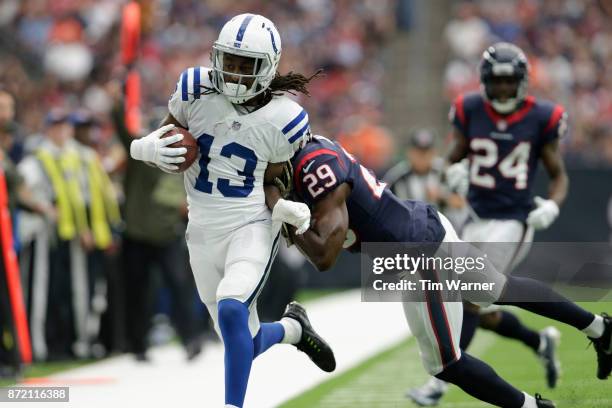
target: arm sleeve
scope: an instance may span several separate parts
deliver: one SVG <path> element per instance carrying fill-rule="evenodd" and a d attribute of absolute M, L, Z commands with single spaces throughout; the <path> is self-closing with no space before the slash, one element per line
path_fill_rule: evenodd
<path fill-rule="evenodd" d="M 464 103 L 464 95 L 459 95 L 452 104 L 449 113 L 449 120 L 454 127 L 462 134 L 466 134 L 467 123 L 465 110 Z"/>
<path fill-rule="evenodd" d="M 123 103 L 119 103 L 112 107 L 111 116 L 113 124 L 114 125 L 116 134 L 121 143 L 128 153 L 129 157 L 130 144 L 133 139 L 130 135 L 125 125 L 124 114 L 123 116 L 124 108 Z"/>
<path fill-rule="evenodd" d="M 568 128 L 568 115 L 563 106 L 561 105 L 555 105 L 549 117 L 543 132 L 542 136 L 542 140 L 543 144 L 547 144 L 554 141 L 554 140 L 563 138 L 567 132 Z"/>
<path fill-rule="evenodd" d="M 305 203 L 310 206 L 314 204 L 347 180 L 348 176 L 348 170 L 345 163 L 333 152 L 327 152 L 319 150 L 303 156 L 303 157 L 298 163 L 295 170 L 295 184 L 298 192 Z"/>

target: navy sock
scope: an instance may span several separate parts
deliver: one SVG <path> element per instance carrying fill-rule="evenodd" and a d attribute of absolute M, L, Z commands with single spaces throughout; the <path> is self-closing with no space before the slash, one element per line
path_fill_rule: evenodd
<path fill-rule="evenodd" d="M 537 332 L 523 325 L 521 321 L 513 313 L 506 311 L 501 311 L 501 319 L 498 325 L 492 330 L 500 335 L 506 337 L 519 340 L 532 349 L 537 352 L 540 344 L 540 334 Z"/>
<path fill-rule="evenodd" d="M 502 295 L 496 304 L 505 305 L 513 305 L 540 315 L 569 325 L 581 330 L 587 327 L 593 320 L 595 316 L 559 294 L 543 283 L 533 279 L 509 276 Z M 522 301 L 523 299 L 530 300 L 539 300 L 537 301 Z"/>
<path fill-rule="evenodd" d="M 218 320 L 221 333 L 223 338 L 225 349 L 224 361 L 225 363 L 225 403 L 233 405 L 237 407 L 242 407 L 244 402 L 252 361 L 254 354 L 254 344 L 248 326 L 249 311 L 246 305 L 239 301 L 234 299 L 222 299 L 218 304 Z"/>
<path fill-rule="evenodd" d="M 524 394 L 501 378 L 497 374 L 492 368 L 485 363 L 465 353 L 463 353 L 460 359 L 447 367 L 440 373 L 436 375 L 437 378 L 454 384 L 460 387 L 463 391 L 480 400 L 497 406 L 509 408 L 519 408 L 523 406 L 525 399 Z"/>
<path fill-rule="evenodd" d="M 254 344 L 254 356 L 255 358 L 264 352 L 273 345 L 281 342 L 284 336 L 284 329 L 282 325 L 277 322 L 272 323 L 262 323 L 259 331 L 253 340 Z"/>
<path fill-rule="evenodd" d="M 464 308 L 463 313 L 463 319 L 461 333 L 460 342 L 460 346 L 461 350 L 466 350 L 471 342 L 475 334 L 475 332 L 479 324 L 480 317 L 478 313 Z"/>

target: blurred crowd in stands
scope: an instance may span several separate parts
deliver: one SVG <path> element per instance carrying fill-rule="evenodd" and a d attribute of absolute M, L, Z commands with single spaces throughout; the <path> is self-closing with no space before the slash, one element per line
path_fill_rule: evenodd
<path fill-rule="evenodd" d="M 139 67 L 142 78 L 142 97 L 144 114 L 152 114 L 157 106 L 164 107 L 180 73 L 186 67 L 196 65 L 208 66 L 210 50 L 221 26 L 231 16 L 247 11 L 259 12 L 274 21 L 283 37 L 283 51 L 280 72 L 292 71 L 310 75 L 320 68 L 324 68 L 325 76 L 313 82 L 311 88 L 312 98 L 301 99 L 319 133 L 335 135 L 364 121 L 379 121 L 381 100 L 380 87 L 384 71 L 379 53 L 381 44 L 395 32 L 394 0 L 341 1 L 321 0 L 266 2 L 248 0 L 239 2 L 183 0 L 146 0 L 141 2 L 143 15 L 142 49 Z M 86 1 L 66 0 L 6 0 L 0 6 L 0 47 L 13 52 L 5 53 L 0 61 L 0 82 L 12 93 L 18 96 L 18 120 L 30 132 L 41 132 L 46 112 L 52 107 L 85 107 L 102 120 L 107 118 L 112 102 L 107 88 L 110 81 L 121 78 L 122 72 L 119 49 L 119 22 L 123 0 Z M 99 137 L 105 141 L 113 131 L 103 128 Z"/>
<path fill-rule="evenodd" d="M 501 40 L 516 43 L 526 52 L 531 65 L 530 90 L 537 95 L 563 104 L 570 113 L 570 135 L 562 142 L 568 165 L 612 166 L 612 2 L 601 0 L 517 0 L 511 1 L 475 0 L 456 2 L 453 19 L 446 25 L 445 34 L 450 56 L 445 75 L 446 93 L 450 101 L 459 92 L 478 89 L 478 75 L 476 69 L 482 50 L 490 43 Z"/>
<path fill-rule="evenodd" d="M 99 357 L 115 351 L 131 351 L 138 360 L 146 360 L 149 342 L 164 336 L 161 330 L 148 337 L 155 312 L 164 312 L 184 347 L 188 360 L 199 354 L 203 339 L 211 330 L 196 293 L 187 259 L 184 238 L 186 203 L 180 175 L 169 175 L 126 157 L 132 135 L 127 132 L 122 113 L 122 82 L 125 72 L 120 56 L 120 20 L 123 0 L 7 0 L 0 3 L 0 161 L 6 177 L 35 361 Z M 143 134 L 156 127 L 166 111 L 167 101 L 182 70 L 191 65 L 209 65 L 209 52 L 221 26 L 232 16 L 246 11 L 264 14 L 277 24 L 284 43 L 280 73 L 299 72 L 309 76 L 322 67 L 326 74 L 311 84 L 311 98 L 300 97 L 319 133 L 333 136 L 382 132 L 388 146 L 391 137 L 377 128 L 380 118 L 383 45 L 396 31 L 396 0 L 337 1 L 325 0 L 248 1 L 144 0 L 140 2 L 143 20 L 139 66 L 142 82 Z M 274 289 L 260 314 L 270 319 L 279 317 L 301 280 L 278 272 L 279 283 L 269 282 Z M 0 311 L 0 369 L 8 360 L 15 343 L 8 332 L 6 311 Z M 303 259 L 290 254 L 278 256 L 282 271 L 303 265 Z"/>

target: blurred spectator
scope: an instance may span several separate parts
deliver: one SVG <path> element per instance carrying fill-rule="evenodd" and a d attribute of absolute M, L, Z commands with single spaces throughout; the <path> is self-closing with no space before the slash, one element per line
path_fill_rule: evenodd
<path fill-rule="evenodd" d="M 86 260 L 84 249 L 92 246 L 92 239 L 87 223 L 87 215 L 80 183 L 82 177 L 79 161 L 79 154 L 73 140 L 73 130 L 66 112 L 56 108 L 48 113 L 45 138 L 33 155 L 24 157 L 18 168 L 38 203 L 55 209 L 56 219 L 43 218 L 34 214 L 24 213 L 20 223 L 20 235 L 26 249 L 20 259 L 26 282 L 31 282 L 25 298 L 30 305 L 30 317 L 33 351 L 36 359 L 62 359 L 73 356 L 86 357 L 86 352 L 83 347 L 87 311 Z"/>
<path fill-rule="evenodd" d="M 477 5 L 471 1 L 466 1 L 458 4 L 455 8 L 455 14 L 456 18 L 448 23 L 445 30 L 445 36 L 452 52 L 459 57 L 469 61 L 480 56 L 489 39 L 489 28 L 487 24 L 481 17 Z"/>
<path fill-rule="evenodd" d="M 459 227 L 465 219 L 466 215 L 465 202 L 461 196 L 450 193 L 442 182 L 444 163 L 444 159 L 438 155 L 435 145 L 437 136 L 432 130 L 425 128 L 413 130 L 406 139 L 408 143 L 405 147 L 405 157 L 387 172 L 383 178 L 395 195 L 402 200 L 419 200 L 428 202 L 437 206 L 448 216 L 455 226 Z"/>
<path fill-rule="evenodd" d="M 603 1 L 549 0 L 545 1 L 529 0 L 498 1 L 490 0 L 461 2 L 455 9 L 455 17 L 447 24 L 446 35 L 452 54 L 446 68 L 445 80 L 447 97 L 451 100 L 458 94 L 470 90 L 477 90 L 479 85 L 477 67 L 480 54 L 487 45 L 501 40 L 514 42 L 526 52 L 531 64 L 530 91 L 537 96 L 561 102 L 567 108 L 572 125 L 570 136 L 561 142 L 569 165 L 612 166 L 611 144 L 610 139 L 612 135 L 608 130 L 612 124 L 612 45 L 612 18 L 608 2 Z"/>
<path fill-rule="evenodd" d="M 19 124 L 15 121 L 15 101 L 13 95 L 4 90 L 0 89 L 0 147 L 9 157 L 13 164 L 18 164 L 23 157 L 24 151 L 24 137 L 23 130 Z"/>
<path fill-rule="evenodd" d="M 106 346 L 102 344 L 100 336 L 102 317 L 107 310 L 109 299 L 108 293 L 110 281 L 115 281 L 110 274 L 117 273 L 112 262 L 118 249 L 121 220 L 116 192 L 104 168 L 100 157 L 94 148 L 94 133 L 98 127 L 97 123 L 89 112 L 85 110 L 74 111 L 70 116 L 70 120 L 74 129 L 75 146 L 80 156 L 80 165 L 81 185 L 84 203 L 87 214 L 88 227 L 92 235 L 92 247 L 86 248 L 87 264 L 87 313 L 80 347 L 84 347 L 83 354 L 101 356 L 111 347 L 110 339 L 107 335 Z"/>
<path fill-rule="evenodd" d="M 202 328 L 198 326 L 193 301 L 196 295 L 195 282 L 186 260 L 187 252 L 184 238 L 186 223 L 186 198 L 181 175 L 165 173 L 140 161 L 128 160 L 124 182 L 125 200 L 125 228 L 123 242 L 123 269 L 125 296 L 126 329 L 129 352 L 133 353 L 138 361 L 147 361 L 147 335 L 151 326 L 153 298 L 154 267 L 159 269 L 172 296 L 171 318 L 190 361 L 201 352 L 202 342 L 201 335 Z M 113 118 L 119 137 L 127 151 L 133 138 L 127 131 L 123 117 L 122 105 L 118 104 L 113 112 Z"/>
<path fill-rule="evenodd" d="M 409 143 L 405 147 L 405 158 L 387 172 L 384 178 L 395 195 L 404 201 L 408 199 L 426 201 L 433 204 L 441 204 L 443 194 L 441 183 L 444 163 L 442 158 L 438 156 L 435 147 L 436 134 L 428 128 L 413 130 L 407 139 Z"/>

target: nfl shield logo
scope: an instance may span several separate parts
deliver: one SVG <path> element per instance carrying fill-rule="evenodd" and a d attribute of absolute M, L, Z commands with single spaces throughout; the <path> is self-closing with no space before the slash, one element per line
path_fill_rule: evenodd
<path fill-rule="evenodd" d="M 236 121 L 234 121 L 232 125 L 232 129 L 235 131 L 238 131 L 240 129 L 241 125 L 242 124 Z"/>
<path fill-rule="evenodd" d="M 497 122 L 497 126 L 498 130 L 503 132 L 503 131 L 507 130 L 508 125 L 506 121 L 502 120 L 500 120 Z"/>

